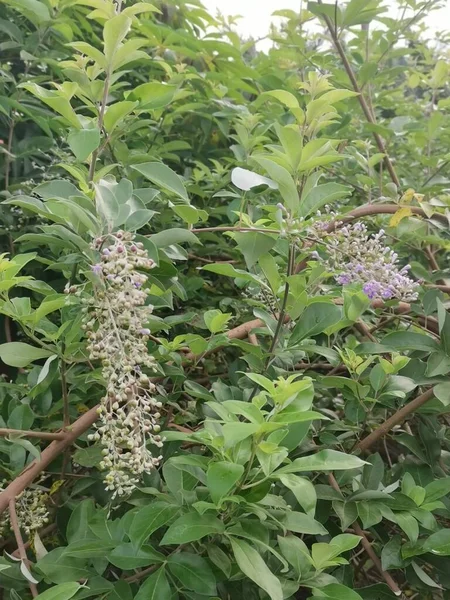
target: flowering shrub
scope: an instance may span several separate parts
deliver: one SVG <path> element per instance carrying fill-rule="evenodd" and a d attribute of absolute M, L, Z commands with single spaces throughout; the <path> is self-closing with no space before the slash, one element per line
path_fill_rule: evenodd
<path fill-rule="evenodd" d="M 450 596 L 447 562 L 450 554 L 450 440 L 447 429 L 450 388 L 450 322 L 448 314 L 449 143 L 448 40 L 444 33 L 431 43 L 424 23 L 440 2 L 402 1 L 397 19 L 383 1 L 305 2 L 300 11 L 278 10 L 281 24 L 269 33 L 273 46 L 266 54 L 234 32 L 233 18 L 213 17 L 197 1 L 7 0 L 1 4 L 0 133 L 0 453 L 2 549 L 0 560 L 0 600 L 149 600 L 386 600 L 399 597 L 447 600 Z"/>

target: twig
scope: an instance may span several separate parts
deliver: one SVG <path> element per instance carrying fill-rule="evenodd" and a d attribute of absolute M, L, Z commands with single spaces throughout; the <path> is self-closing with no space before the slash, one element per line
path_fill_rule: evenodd
<path fill-rule="evenodd" d="M 57 526 L 56 523 L 52 523 L 44 528 L 38 532 L 41 539 L 55 530 Z M 32 542 L 30 538 L 28 541 L 24 543 L 24 546 L 25 550 L 29 548 L 32 544 Z M 12 556 L 16 557 L 20 557 L 19 551 L 18 547 L 16 550 L 12 552 Z"/>
<path fill-rule="evenodd" d="M 101 133 L 103 126 L 104 118 L 110 85 L 110 74 L 109 69 L 105 78 L 103 95 L 101 103 L 99 116 L 98 121 L 98 128 Z M 99 150 L 98 148 L 93 151 L 91 158 L 91 161 L 89 171 L 88 181 L 91 182 L 94 178 L 96 162 L 99 154 Z"/>
<path fill-rule="evenodd" d="M 355 448 L 361 451 L 366 451 L 379 439 L 388 433 L 391 429 L 400 424 L 410 415 L 416 411 L 427 402 L 434 397 L 434 393 L 433 389 L 429 389 L 401 408 L 365 438 L 358 443 Z"/>
<path fill-rule="evenodd" d="M 27 430 L 21 430 L 5 428 L 0 428 L 0 437 L 6 437 L 10 435 L 18 435 L 33 438 L 48 440 L 61 440 L 65 438 L 65 434 L 61 432 L 61 433 L 44 432 Z"/>
<path fill-rule="evenodd" d="M 368 122 L 372 124 L 376 124 L 367 102 L 359 85 L 352 67 L 349 62 L 343 47 L 336 33 L 331 20 L 327 15 L 323 15 L 326 24 L 335 47 L 343 63 L 345 69 L 353 87 L 354 91 L 358 93 L 358 100 L 365 116 Z M 380 152 L 384 154 L 384 163 L 394 184 L 400 189 L 400 182 L 390 159 L 388 155 L 383 141 L 380 135 L 374 130 L 373 136 Z M 323 4 L 322 0 L 318 0 L 319 5 Z"/>
<path fill-rule="evenodd" d="M 58 456 L 86 431 L 91 427 L 98 417 L 97 410 L 99 406 L 95 406 L 76 420 L 66 432 L 64 439 L 54 441 L 46 448 L 42 452 L 40 456 L 40 460 L 35 460 L 26 467 L 19 476 L 12 481 L 5 490 L 0 493 L 0 513 L 1 515 L 8 506 L 10 501 L 15 498 Z"/>
<path fill-rule="evenodd" d="M 381 563 L 366 535 L 357 521 L 355 521 L 351 526 L 356 534 L 361 537 L 361 542 L 367 554 L 389 587 L 396 596 L 401 596 L 402 592 L 395 581 L 389 573 L 383 570 Z M 342 492 L 333 474 L 331 472 L 328 476 L 330 486 L 342 496 Z"/>
<path fill-rule="evenodd" d="M 258 339 L 257 341 L 257 336 L 253 333 L 249 333 L 248 335 L 248 339 L 249 343 L 255 346 L 259 346 Z"/>
<path fill-rule="evenodd" d="M 27 556 L 17 517 L 16 509 L 15 498 L 11 498 L 9 501 L 9 508 L 11 528 L 12 528 L 16 541 L 19 553 L 20 558 L 27 568 L 29 568 L 30 563 Z M 34 598 L 38 596 L 36 584 L 28 582 L 31 593 Z"/>
<path fill-rule="evenodd" d="M 355 324 L 355 328 L 365 337 L 372 341 L 373 342 L 377 342 L 376 338 L 373 336 L 370 330 L 366 324 L 361 320 L 358 320 Z"/>

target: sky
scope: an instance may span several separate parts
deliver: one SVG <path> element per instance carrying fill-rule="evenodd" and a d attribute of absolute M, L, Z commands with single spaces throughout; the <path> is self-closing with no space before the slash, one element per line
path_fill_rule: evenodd
<path fill-rule="evenodd" d="M 302 0 L 202 0 L 203 5 L 215 16 L 218 8 L 223 15 L 241 15 L 237 29 L 239 33 L 246 37 L 260 38 L 268 33 L 271 21 L 279 22 L 280 18 L 270 16 L 275 11 L 281 9 L 299 10 Z M 450 29 L 450 0 L 443 0 L 444 8 L 432 12 L 427 18 L 427 24 L 430 30 Z M 394 18 L 399 16 L 397 4 L 394 0 L 387 0 L 386 4 L 391 6 L 387 15 Z M 270 47 L 270 42 L 259 42 L 258 50 L 264 50 Z M 307 0 L 303 0 L 303 6 L 307 4 Z"/>

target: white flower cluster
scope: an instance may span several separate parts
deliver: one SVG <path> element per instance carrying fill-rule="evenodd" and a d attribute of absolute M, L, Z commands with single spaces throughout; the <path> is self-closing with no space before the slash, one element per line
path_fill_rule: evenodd
<path fill-rule="evenodd" d="M 20 527 L 28 536 L 33 532 L 40 529 L 49 522 L 49 514 L 47 506 L 48 494 L 40 489 L 27 488 L 16 499 L 16 506 L 17 520 Z M 1 517 L 0 526 L 0 534 L 10 529 L 10 523 L 9 512 L 5 511 Z M 3 491 L 0 487 L 0 492 Z"/>
<path fill-rule="evenodd" d="M 150 330 L 144 327 L 152 310 L 152 306 L 146 305 L 147 291 L 144 287 L 147 277 L 139 270 L 152 268 L 154 264 L 141 243 L 134 242 L 132 234 L 120 231 L 105 238 L 97 238 L 93 247 L 101 253 L 101 261 L 91 268 L 99 280 L 94 287 L 94 296 L 86 301 L 84 326 L 89 342 L 88 346 L 91 360 L 101 360 L 103 376 L 107 386 L 107 392 L 98 410 L 100 419 L 95 432 L 89 436 L 92 441 L 100 441 L 103 447 L 103 459 L 99 467 L 107 471 L 105 478 L 106 489 L 113 492 L 113 497 L 129 494 L 134 488 L 144 472 L 152 470 L 160 461 L 162 457 L 152 455 L 146 444 L 162 447 L 159 421 L 161 404 L 152 397 L 155 388 L 142 368 L 154 368 L 154 358 L 148 354 L 147 345 Z"/>

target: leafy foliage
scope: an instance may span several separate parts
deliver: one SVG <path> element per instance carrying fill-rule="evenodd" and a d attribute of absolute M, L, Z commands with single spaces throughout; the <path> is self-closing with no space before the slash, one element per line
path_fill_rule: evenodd
<path fill-rule="evenodd" d="M 449 163 L 448 34 L 429 44 L 424 20 L 439 2 L 401 1 L 401 17 L 391 19 L 382 0 L 328 4 L 312 1 L 298 13 L 281 9 L 282 25 L 270 33 L 274 45 L 265 55 L 235 33 L 232 18 L 212 17 L 198 1 L 4 0 L 0 6 L 0 177 L 3 191 L 0 218 L 0 357 L 4 376 L 0 383 L 0 503 L 4 555 L 0 560 L 1 599 L 77 600 L 326 599 L 450 598 L 447 558 L 450 554 L 450 442 L 447 427 L 450 387 L 450 319 L 448 315 Z M 417 295 L 371 293 L 388 259 L 377 261 L 377 250 L 388 255 L 391 281 L 409 270 Z M 342 277 L 367 267 L 368 248 L 361 247 L 360 239 L 371 240 L 370 279 Z M 132 477 L 120 484 L 133 459 Z M 364 221 L 365 237 L 352 237 Z"/>

